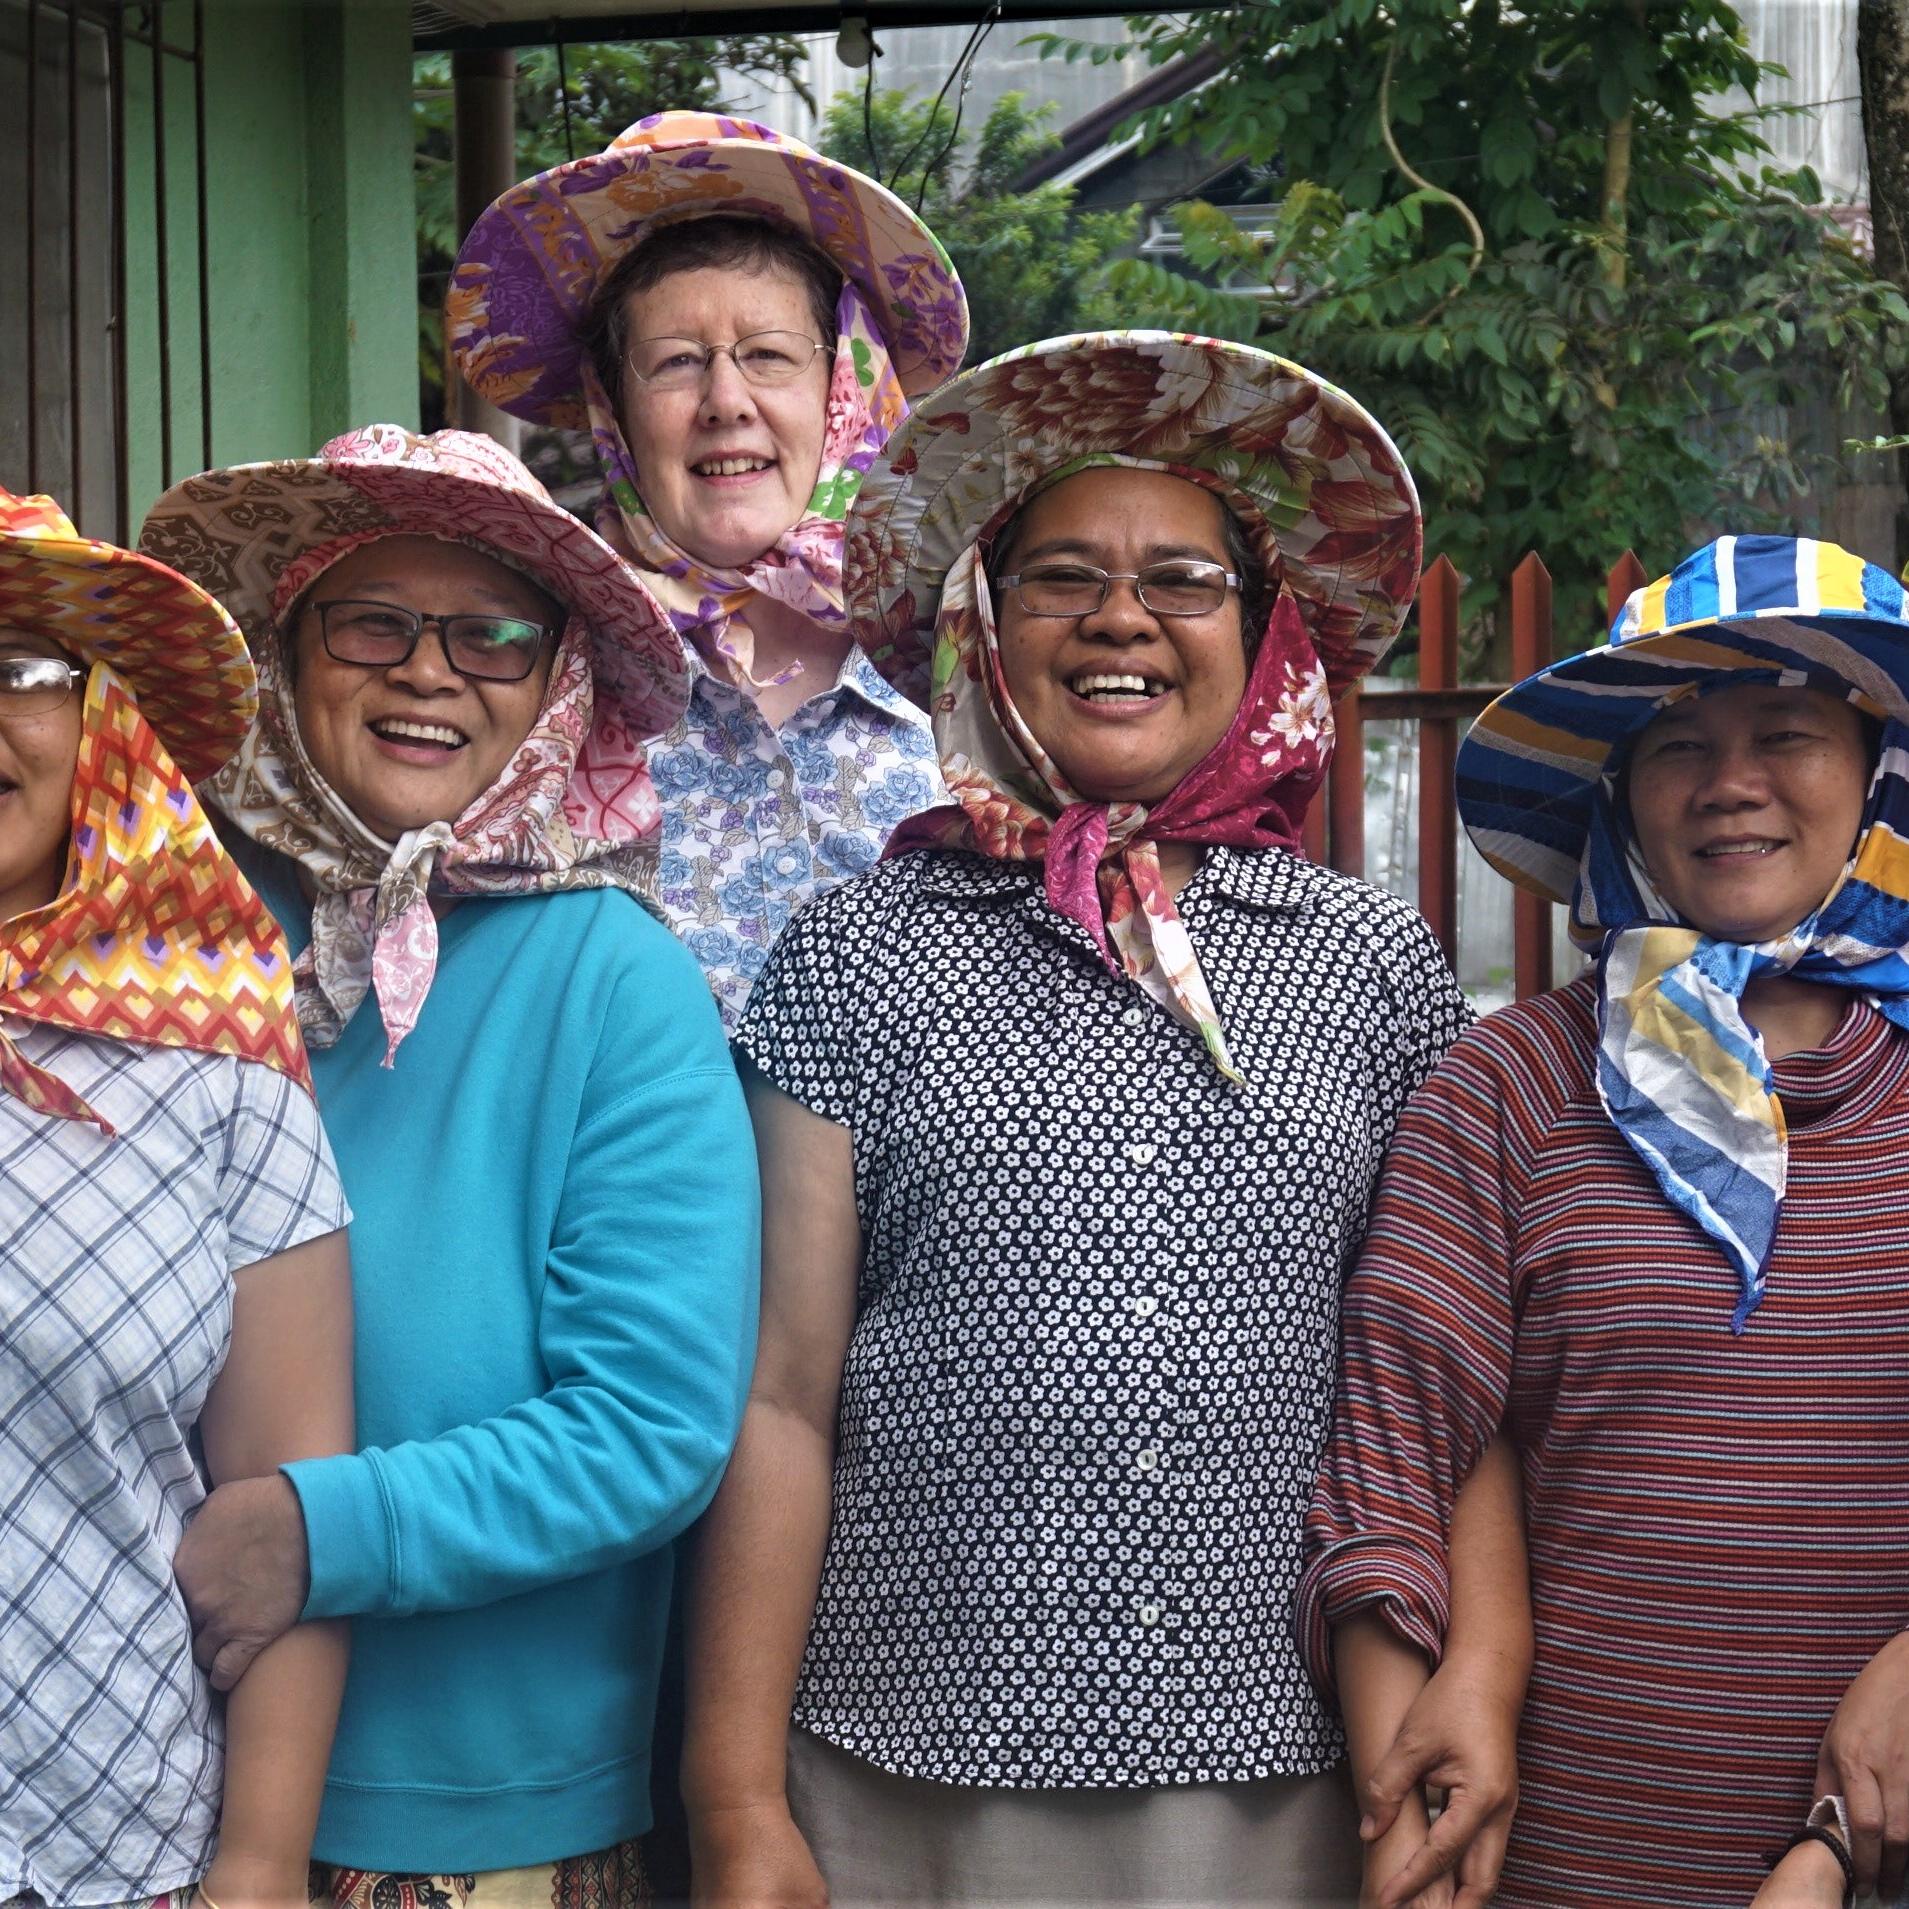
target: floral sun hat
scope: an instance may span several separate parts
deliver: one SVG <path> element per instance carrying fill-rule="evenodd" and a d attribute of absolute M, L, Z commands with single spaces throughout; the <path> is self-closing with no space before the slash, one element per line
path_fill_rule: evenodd
<path fill-rule="evenodd" d="M 220 604 L 186 577 L 140 554 L 81 537 L 52 499 L 0 492 L 0 626 L 50 637 L 87 667 L 71 802 L 71 840 L 60 890 L 51 901 L 0 924 L 0 1015 L 148 1046 L 175 1047 L 263 1062 L 310 1090 L 309 1071 L 294 1012 L 290 959 L 277 925 L 215 835 L 190 783 L 216 768 L 241 745 L 257 705 L 256 681 L 241 633 Z M 58 1078 L 28 1061 L 0 1027 L 0 1089 L 55 1117 L 112 1126 Z"/>
<path fill-rule="evenodd" d="M 1159 866 L 1158 841 L 1293 848 L 1333 747 L 1332 697 L 1373 663 L 1395 636 L 1416 586 L 1422 532 L 1414 485 L 1388 436 L 1352 399 L 1297 366 L 1247 347 L 1165 333 L 1105 333 L 1054 340 L 989 362 L 953 381 L 897 430 L 851 511 L 846 569 L 858 634 L 879 668 L 930 711 L 952 803 L 902 826 L 889 852 L 931 844 L 966 847 L 1000 859 L 1041 861 L 1048 900 L 1092 935 L 1104 958 L 1200 1035 L 1220 1072 L 1238 1080 L 1213 998 Z M 1169 473 L 1211 490 L 1238 518 L 1278 594 L 1233 722 L 1209 756 L 1160 802 L 1103 804 L 1079 798 L 1016 709 L 1002 668 L 983 562 L 988 541 L 1031 496 L 1083 469 L 1108 465 Z"/>
<path fill-rule="evenodd" d="M 641 576 L 590 530 L 554 504 L 526 468 L 487 438 L 447 430 L 426 438 L 383 424 L 332 439 L 315 459 L 208 472 L 174 487 L 148 517 L 141 541 L 220 590 L 255 643 L 261 690 L 261 712 L 237 757 L 206 786 L 209 797 L 255 840 L 295 861 L 318 887 L 310 944 L 296 962 L 298 1016 L 312 1047 L 331 1046 L 370 991 L 376 995 L 388 1034 L 387 1065 L 419 1014 L 435 968 L 437 939 L 430 895 L 497 896 L 616 885 L 646 899 L 653 891 L 659 817 L 644 746 L 682 713 L 688 692 L 681 647 Z M 408 832 L 395 845 L 374 834 L 324 781 L 300 739 L 281 636 L 284 619 L 311 584 L 351 549 L 393 534 L 464 542 L 529 577 L 570 609 L 535 723 L 496 782 L 460 816 Z"/>
<path fill-rule="evenodd" d="M 715 213 L 759 217 L 802 233 L 834 261 L 867 302 L 906 392 L 929 390 L 957 368 L 967 345 L 967 300 L 945 251 L 921 218 L 881 184 L 775 130 L 751 121 L 702 112 L 672 111 L 649 116 L 626 129 L 603 151 L 560 165 L 511 187 L 476 221 L 460 252 L 446 297 L 447 336 L 461 372 L 473 389 L 505 411 L 541 423 L 581 429 L 587 423 L 581 326 L 599 285 L 623 255 L 666 222 Z"/>

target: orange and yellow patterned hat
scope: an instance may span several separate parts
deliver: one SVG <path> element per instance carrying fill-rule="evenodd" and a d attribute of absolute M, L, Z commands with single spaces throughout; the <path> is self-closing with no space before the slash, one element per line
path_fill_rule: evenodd
<path fill-rule="evenodd" d="M 240 629 L 217 600 L 177 571 L 138 553 L 83 537 L 52 498 L 42 495 L 18 496 L 0 487 L 0 625 L 52 638 L 85 663 L 106 662 L 131 689 L 142 713 L 188 781 L 198 783 L 235 754 L 257 711 L 256 677 Z"/>

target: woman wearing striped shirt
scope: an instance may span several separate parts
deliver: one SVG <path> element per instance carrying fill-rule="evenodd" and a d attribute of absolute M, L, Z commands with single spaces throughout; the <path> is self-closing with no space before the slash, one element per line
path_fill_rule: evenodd
<path fill-rule="evenodd" d="M 1422 1680 L 1442 1649 L 1451 1504 L 1458 1485 L 1502 1426 L 1523 1455 L 1536 1652 L 1518 1746 L 1522 1801 L 1496 1901 L 1540 1909 L 1620 1902 L 1712 1909 L 1843 1900 L 1845 1854 L 1864 1885 L 1899 1890 L 1909 1818 L 1902 1721 L 1909 1713 L 1909 1383 L 1900 1354 L 1909 1314 L 1909 621 L 1894 580 L 1828 544 L 1747 536 L 1718 541 L 1630 600 L 1607 647 L 1551 666 L 1492 705 L 1460 754 L 1458 800 L 1472 838 L 1504 875 L 1560 903 L 1596 965 L 1569 985 L 1492 1017 L 1461 1039 L 1402 1118 L 1348 1302 L 1338 1417 L 1309 1520 L 1300 1616 L 1315 1676 L 1338 1681 L 1349 1719 Z M 1796 1846 L 1767 1885 L 1767 1867 L 1823 1797 L 1846 1824 Z"/>

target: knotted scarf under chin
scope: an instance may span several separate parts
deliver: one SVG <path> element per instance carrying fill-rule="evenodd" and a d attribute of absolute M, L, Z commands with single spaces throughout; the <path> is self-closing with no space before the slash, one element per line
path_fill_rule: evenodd
<path fill-rule="evenodd" d="M 1212 994 L 1160 863 L 1158 843 L 1174 841 L 1210 846 L 1298 849 L 1305 812 L 1326 771 L 1334 727 L 1326 679 L 1293 597 L 1282 589 L 1255 656 L 1239 707 L 1218 743 L 1173 789 L 1155 803 L 1090 801 L 1073 789 L 1021 715 L 1007 687 L 979 550 L 971 546 L 948 571 L 938 617 L 933 722 L 943 773 L 954 801 L 905 822 L 889 840 L 888 855 L 928 845 L 968 848 L 999 860 L 1041 861 L 1045 894 L 1057 912 L 1082 926 L 1111 970 L 1123 974 L 1199 1035 L 1222 1075 L 1240 1081 Z"/>

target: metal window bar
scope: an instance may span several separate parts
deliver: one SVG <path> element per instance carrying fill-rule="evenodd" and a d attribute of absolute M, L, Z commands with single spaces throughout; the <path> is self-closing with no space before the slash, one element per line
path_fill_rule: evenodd
<path fill-rule="evenodd" d="M 179 459 L 213 462 L 213 401 L 203 0 L 0 0 L 0 112 L 22 131 L 18 144 L 0 139 L 0 189 L 25 215 L 0 236 L 0 345 L 26 370 L 22 389 L 0 396 L 0 482 L 12 489 L 54 493 L 87 533 L 126 543 L 134 530 L 132 483 L 136 463 L 142 493 L 182 475 Z M 151 206 L 151 245 L 129 254 L 130 222 Z M 143 402 L 136 410 L 132 381 L 135 363 Z"/>

